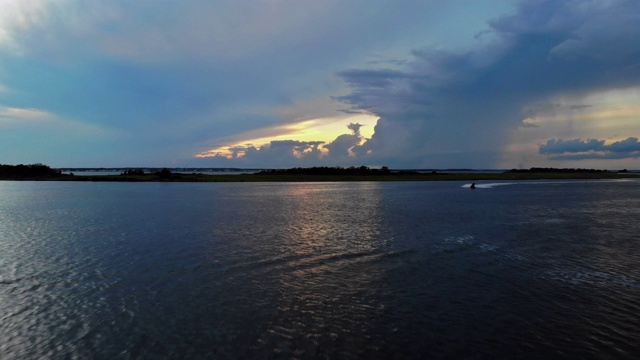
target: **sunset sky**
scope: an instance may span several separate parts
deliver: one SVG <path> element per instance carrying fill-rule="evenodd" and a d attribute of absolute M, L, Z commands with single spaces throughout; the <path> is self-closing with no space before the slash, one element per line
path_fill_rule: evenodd
<path fill-rule="evenodd" d="M 306 166 L 388 166 L 392 168 L 525 168 L 537 166 L 640 170 L 640 0 L 534 0 L 530 1 L 468 0 L 183 0 L 0 0 L 0 164 L 44 163 L 54 167 L 133 167 L 137 166 L 275 168 Z"/>

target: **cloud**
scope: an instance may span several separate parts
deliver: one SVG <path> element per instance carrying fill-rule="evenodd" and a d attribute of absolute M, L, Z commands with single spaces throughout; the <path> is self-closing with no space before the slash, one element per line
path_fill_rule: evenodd
<path fill-rule="evenodd" d="M 610 89 L 621 89 L 640 85 L 640 72 L 633 70 L 640 60 L 640 1 L 620 0 L 606 2 L 541 0 L 520 2 L 516 12 L 490 21 L 489 26 L 496 40 L 488 44 L 481 43 L 469 50 L 455 51 L 424 49 L 414 51 L 414 60 L 401 70 L 372 70 L 354 69 L 337 73 L 352 89 L 352 93 L 336 98 L 356 108 L 371 111 L 381 117 L 374 135 L 362 147 L 365 151 L 353 151 L 359 155 L 387 162 L 399 156 L 413 163 L 431 167 L 446 166 L 454 162 L 462 166 L 491 166 L 496 163 L 505 144 L 508 132 L 520 126 L 531 127 L 534 123 L 521 120 L 524 116 L 535 117 L 532 105 L 549 102 L 553 97 L 564 94 L 576 97 Z M 571 143 L 547 144 L 547 151 L 558 145 L 589 146 L 594 144 Z"/>
<path fill-rule="evenodd" d="M 253 146 L 246 148 L 244 156 L 247 161 L 255 161 L 265 160 L 274 161 L 277 163 L 286 163 L 290 162 L 294 159 L 302 159 L 311 157 L 316 158 L 320 156 L 320 152 L 318 148 L 323 142 L 307 142 L 291 140 L 282 140 L 278 141 L 273 141 L 268 145 L 257 148 Z"/>
<path fill-rule="evenodd" d="M 352 165 L 357 160 L 354 153 L 363 140 L 360 130 L 363 125 L 358 123 L 351 123 L 346 126 L 352 132 L 348 134 L 341 134 L 332 141 L 328 143 L 321 141 L 275 140 L 261 146 L 249 144 L 227 148 L 227 153 L 217 152 L 218 153 L 207 152 L 200 155 L 200 159 L 206 159 L 217 166 L 227 167 L 232 166 L 241 166 L 253 168 L 276 167 L 315 166 L 320 164 L 332 166 L 341 166 Z"/>
<path fill-rule="evenodd" d="M 618 141 L 605 145 L 605 140 L 589 139 L 585 140 L 579 139 L 566 140 L 558 139 L 549 139 L 546 144 L 541 144 L 538 151 L 542 154 L 555 155 L 548 158 L 552 160 L 575 160 L 598 159 L 627 159 L 640 157 L 640 143 L 636 137 L 630 137 L 624 140 Z"/>
<path fill-rule="evenodd" d="M 352 149 L 360 144 L 362 140 L 360 133 L 360 127 L 363 125 L 356 123 L 351 123 L 347 126 L 352 132 L 352 134 L 345 134 L 338 136 L 335 140 L 328 144 L 324 145 L 324 148 L 328 150 L 327 157 L 333 161 L 338 161 L 347 159 L 354 156 Z"/>
<path fill-rule="evenodd" d="M 29 108 L 22 108 L 4 107 L 0 106 L 0 119 L 3 119 L 5 123 L 8 122 L 18 123 L 31 122 L 35 121 L 38 122 L 43 122 L 49 121 L 55 118 L 54 115 L 41 110 Z"/>
<path fill-rule="evenodd" d="M 0 106 L 0 129 L 7 131 L 8 127 L 21 130 L 28 129 L 37 129 L 41 131 L 61 133 L 67 133 L 68 139 L 79 138 L 86 136 L 96 136 L 117 138 L 123 134 L 105 127 L 84 123 L 70 119 L 62 118 L 54 114 L 39 109 L 27 108 L 17 108 Z"/>
<path fill-rule="evenodd" d="M 185 161 L 213 139 L 228 138 L 260 128 L 271 128 L 311 116 L 304 113 L 283 115 L 280 110 L 310 99 L 329 98 L 329 94 L 341 91 L 342 85 L 332 76 L 336 71 L 392 44 L 414 24 L 424 21 L 427 3 L 410 2 L 400 7 L 391 5 L 385 0 L 270 1 L 196 0 L 181 2 L 166 0 L 133 2 L 124 0 L 102 1 L 66 0 L 47 2 L 36 0 L 3 0 L 0 23 L 0 106 L 35 108 L 93 125 L 115 128 L 137 139 L 139 146 L 136 150 L 141 159 L 156 158 L 150 165 L 171 165 Z M 102 139 L 93 139 L 111 152 L 115 162 L 125 157 L 121 146 Z M 322 116 L 334 116 L 344 105 L 335 102 L 322 110 Z"/>
<path fill-rule="evenodd" d="M 575 139 L 571 140 L 553 139 L 549 139 L 546 144 L 541 145 L 539 150 L 541 154 L 552 154 L 573 153 L 603 150 L 605 140 L 587 139 L 589 140 Z"/>
<path fill-rule="evenodd" d="M 321 141 L 274 140 L 267 144 L 260 146 L 256 146 L 249 144 L 245 146 L 237 146 L 226 149 L 232 153 L 230 155 L 221 153 L 209 154 L 200 157 L 200 163 L 195 165 L 209 164 L 209 166 L 230 167 L 258 168 L 304 166 L 309 166 L 319 161 L 324 156 L 320 146 L 325 143 Z"/>
<path fill-rule="evenodd" d="M 361 114 L 366 113 L 361 110 L 356 110 L 344 109 L 340 109 L 336 111 L 338 111 L 342 113 L 350 115 L 355 114 Z"/>
<path fill-rule="evenodd" d="M 532 120 L 545 111 L 539 104 L 554 104 L 554 97 L 567 95 L 578 106 L 591 106 L 578 101 L 583 94 L 640 86 L 640 3 L 634 0 L 591 1 L 587 0 L 554 1 L 548 0 L 520 1 L 508 15 L 494 16 L 505 8 L 502 2 L 409 1 L 399 6 L 384 0 L 325 1 L 191 0 L 186 2 L 158 1 L 4 0 L 0 17 L 0 106 L 18 109 L 35 109 L 97 129 L 110 129 L 124 136 L 103 136 L 100 131 L 84 131 L 94 150 L 77 155 L 77 143 L 69 144 L 59 135 L 57 146 L 61 158 L 85 156 L 81 165 L 163 166 L 182 165 L 217 143 L 251 134 L 281 139 L 288 126 L 303 119 L 335 117 L 338 112 L 380 115 L 373 136 L 363 137 L 356 128 L 325 143 L 306 139 L 298 143 L 277 140 L 268 144 L 237 147 L 231 160 L 220 154 L 200 161 L 284 166 L 286 162 L 314 165 L 329 161 L 388 165 L 394 167 L 491 167 L 501 159 L 508 131 L 541 124 Z M 13 134 L 17 146 L 34 136 L 26 131 Z M 584 134 L 546 134 L 546 138 L 585 138 Z M 543 132 L 543 125 L 527 132 Z M 487 16 L 495 17 L 480 29 Z M 135 158 L 135 164 L 120 162 Z M 96 163 L 109 157 L 110 163 Z M 123 138 L 132 140 L 123 146 Z"/>
<path fill-rule="evenodd" d="M 62 117 L 40 109 L 28 108 L 6 107 L 0 105 L 0 163 L 46 163 L 54 167 L 72 165 L 76 161 L 81 161 L 87 153 L 91 153 L 95 159 L 105 161 L 105 150 L 101 143 L 94 140 L 109 141 L 116 143 L 122 148 L 129 148 L 137 142 L 125 133 L 109 127 L 84 122 Z"/>
<path fill-rule="evenodd" d="M 536 119 L 529 118 L 525 118 L 527 119 L 522 120 L 521 125 L 522 128 L 537 128 L 541 126 L 536 122 Z"/>
<path fill-rule="evenodd" d="M 608 146 L 608 150 L 612 152 L 619 153 L 623 153 L 640 152 L 640 143 L 636 137 L 630 137 L 625 140 L 615 142 Z"/>

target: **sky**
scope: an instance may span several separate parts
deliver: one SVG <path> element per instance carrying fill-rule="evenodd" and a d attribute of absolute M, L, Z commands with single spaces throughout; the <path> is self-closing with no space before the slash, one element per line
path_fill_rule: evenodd
<path fill-rule="evenodd" d="M 280 168 L 316 166 L 387 166 L 393 169 L 440 168 L 504 169 L 538 167 L 640 169 L 640 2 L 636 0 L 399 0 L 0 0 L 0 164 L 42 163 L 55 167 L 203 167 Z"/>

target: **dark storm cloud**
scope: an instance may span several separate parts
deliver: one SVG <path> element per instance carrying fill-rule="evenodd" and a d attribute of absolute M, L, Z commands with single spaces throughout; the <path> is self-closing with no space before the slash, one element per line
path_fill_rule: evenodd
<path fill-rule="evenodd" d="M 364 146 L 374 159 L 392 159 L 400 156 L 409 157 L 425 165 L 446 166 L 446 161 L 456 161 L 463 166 L 490 166 L 497 160 L 503 146 L 506 132 L 522 125 L 523 114 L 532 104 L 543 103 L 558 95 L 582 96 L 594 92 L 640 85 L 640 41 L 640 2 L 633 0 L 603 1 L 522 1 L 515 14 L 501 17 L 488 23 L 496 41 L 468 51 L 447 52 L 424 49 L 414 52 L 415 60 L 402 71 L 390 70 L 351 70 L 338 73 L 352 89 L 351 94 L 337 98 L 355 108 L 373 112 L 381 117 L 374 135 Z M 354 149 L 355 154 L 367 153 Z"/>
<path fill-rule="evenodd" d="M 607 147 L 609 151 L 618 153 L 622 153 L 639 152 L 640 150 L 640 143 L 636 137 L 630 137 L 625 140 L 620 141 L 613 143 Z"/>
<path fill-rule="evenodd" d="M 575 139 L 570 140 L 554 139 L 549 139 L 546 144 L 541 145 L 539 150 L 541 154 L 551 154 L 574 153 L 602 150 L 605 142 L 604 140 L 588 139 L 589 140 Z"/>
<path fill-rule="evenodd" d="M 590 139 L 586 140 L 578 139 L 567 140 L 557 139 L 549 139 L 546 144 L 540 145 L 539 152 L 542 154 L 558 154 L 549 158 L 552 160 L 573 160 L 596 159 L 621 159 L 636 158 L 640 157 L 640 143 L 636 137 L 629 137 L 629 138 L 606 145 L 604 140 Z"/>
<path fill-rule="evenodd" d="M 354 86 L 360 89 L 383 89 L 393 84 L 393 80 L 401 79 L 407 77 L 407 74 L 400 71 L 385 69 L 381 70 L 349 70 L 338 73 L 349 85 Z"/>

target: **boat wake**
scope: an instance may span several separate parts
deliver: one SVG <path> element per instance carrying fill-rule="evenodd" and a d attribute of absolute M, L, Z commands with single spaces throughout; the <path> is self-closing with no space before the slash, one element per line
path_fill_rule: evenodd
<path fill-rule="evenodd" d="M 517 183 L 511 183 L 513 182 L 505 183 L 507 182 L 503 183 L 480 183 L 482 184 L 475 183 L 475 188 L 485 189 L 489 189 L 498 186 L 509 185 L 513 185 Z M 472 183 L 468 183 L 461 186 L 463 188 L 471 188 Z"/>

